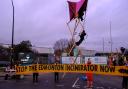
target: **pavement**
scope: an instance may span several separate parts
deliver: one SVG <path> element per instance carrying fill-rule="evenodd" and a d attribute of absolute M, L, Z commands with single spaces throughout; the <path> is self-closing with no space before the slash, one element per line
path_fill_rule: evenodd
<path fill-rule="evenodd" d="M 8 79 L 10 80 L 4 80 L 4 77 L 0 77 L 0 89 L 87 89 L 86 86 L 87 85 L 87 81 L 81 80 L 80 77 L 81 76 L 85 74 L 73 73 L 60 73 L 60 79 L 59 83 L 55 83 L 54 80 L 54 73 L 43 73 L 39 75 L 39 82 L 35 84 L 33 84 L 32 79 L 32 75 L 26 76 L 25 75 L 24 79 L 18 80 Z M 114 76 L 98 75 L 94 75 L 94 81 L 93 88 L 91 89 L 122 89 L 121 87 L 122 81 L 122 77 Z"/>

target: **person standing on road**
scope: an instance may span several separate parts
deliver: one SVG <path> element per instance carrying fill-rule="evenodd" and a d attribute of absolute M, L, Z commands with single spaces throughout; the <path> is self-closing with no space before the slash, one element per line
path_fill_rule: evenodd
<path fill-rule="evenodd" d="M 59 72 L 55 72 L 54 75 L 54 79 L 55 83 L 59 82 Z M 56 56 L 55 59 L 55 65 L 59 64 L 59 57 Z"/>
<path fill-rule="evenodd" d="M 123 60 L 121 65 L 127 66 L 128 68 L 128 50 L 126 48 L 122 47 L 120 49 L 122 54 L 122 58 Z M 122 84 L 122 88 L 124 89 L 128 89 L 128 76 L 123 76 Z"/>
<path fill-rule="evenodd" d="M 123 89 L 128 89 L 128 76 L 123 76 L 123 84 L 122 82 Z M 127 66 L 128 68 L 128 59 L 126 59 L 124 60 L 125 66 Z"/>
<path fill-rule="evenodd" d="M 38 75 L 40 75 L 36 72 L 34 72 L 33 75 L 33 83 L 38 83 Z"/>
<path fill-rule="evenodd" d="M 93 73 L 92 72 L 88 72 L 86 73 L 87 79 L 87 88 L 92 88 L 93 86 Z M 88 58 L 87 65 L 91 65 L 92 64 L 90 58 Z"/>
<path fill-rule="evenodd" d="M 5 75 L 5 80 L 9 80 L 8 79 L 10 72 L 10 66 L 8 64 L 5 70 L 6 74 Z"/>
<path fill-rule="evenodd" d="M 39 73 L 36 71 L 34 71 L 33 74 L 33 83 L 38 83 L 38 79 Z M 38 60 L 37 62 L 34 64 L 38 64 Z"/>
<path fill-rule="evenodd" d="M 108 64 L 108 66 L 113 66 L 113 58 L 112 53 L 109 57 Z"/>
<path fill-rule="evenodd" d="M 6 74 L 5 75 L 5 80 L 8 80 L 9 74 L 10 76 L 10 65 L 7 65 L 6 69 L 5 70 Z"/>

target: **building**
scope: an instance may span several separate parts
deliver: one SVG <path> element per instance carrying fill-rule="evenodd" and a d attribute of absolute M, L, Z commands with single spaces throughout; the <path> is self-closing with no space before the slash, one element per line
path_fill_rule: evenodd
<path fill-rule="evenodd" d="M 54 52 L 53 48 L 41 47 L 33 47 L 33 50 L 35 50 L 39 53 L 36 55 L 37 60 L 38 58 L 39 63 L 43 64 L 47 64 L 53 62 Z"/>
<path fill-rule="evenodd" d="M 95 56 L 95 55 L 97 51 L 95 50 L 89 50 L 81 47 L 80 49 L 83 56 L 91 57 L 89 56 Z"/>
<path fill-rule="evenodd" d="M 54 49 L 53 48 L 41 47 L 33 47 L 33 50 L 36 50 L 38 52 L 37 57 L 37 58 L 39 62 L 39 63 L 43 64 L 54 63 Z M 96 51 L 94 50 L 87 50 L 83 48 L 80 48 L 80 49 L 82 53 L 83 57 L 88 56 L 95 56 Z M 62 53 L 62 56 L 65 57 L 67 56 L 67 53 Z"/>

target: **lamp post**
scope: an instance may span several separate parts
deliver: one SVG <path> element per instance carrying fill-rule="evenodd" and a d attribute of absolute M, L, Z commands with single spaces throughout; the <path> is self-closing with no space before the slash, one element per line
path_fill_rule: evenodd
<path fill-rule="evenodd" d="M 110 26 L 110 40 L 111 50 L 111 54 L 113 51 L 113 42 L 112 38 L 111 25 L 111 21 L 109 22 Z"/>
<path fill-rule="evenodd" d="M 11 64 L 11 68 L 12 68 L 14 55 L 13 52 L 14 54 L 14 7 L 13 0 L 11 0 L 12 7 L 13 11 L 12 16 L 13 14 L 12 23 L 12 37 L 11 50 L 11 61 L 10 59 Z"/>
<path fill-rule="evenodd" d="M 104 37 L 103 39 L 103 53 L 104 51 Z"/>

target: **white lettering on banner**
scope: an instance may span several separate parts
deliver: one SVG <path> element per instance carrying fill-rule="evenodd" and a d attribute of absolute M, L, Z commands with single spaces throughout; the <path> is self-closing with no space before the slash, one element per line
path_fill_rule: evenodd
<path fill-rule="evenodd" d="M 90 58 L 90 59 L 92 62 L 92 64 L 107 64 L 107 62 L 108 58 L 106 57 L 84 57 L 86 58 L 84 59 L 86 64 L 88 60 L 88 58 Z"/>
<path fill-rule="evenodd" d="M 77 64 L 80 64 L 80 57 L 77 57 L 77 60 L 76 57 L 62 57 L 62 64 L 73 64 L 75 60 L 76 65 Z"/>

